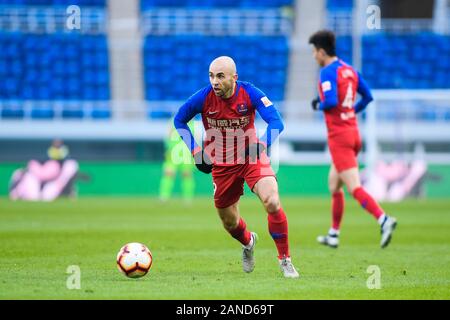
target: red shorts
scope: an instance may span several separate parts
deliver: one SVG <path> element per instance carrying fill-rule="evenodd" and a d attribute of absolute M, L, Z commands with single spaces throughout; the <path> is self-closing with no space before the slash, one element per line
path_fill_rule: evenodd
<path fill-rule="evenodd" d="M 357 156 L 362 146 L 362 142 L 358 131 L 354 130 L 339 133 L 333 136 L 328 138 L 328 142 L 331 155 L 333 163 L 338 172 L 341 172 L 348 169 L 358 166 Z"/>
<path fill-rule="evenodd" d="M 241 164 L 229 166 L 214 166 L 212 172 L 214 191 L 214 200 L 216 208 L 226 208 L 237 202 L 244 191 L 244 180 L 252 191 L 256 183 L 262 178 L 268 176 L 276 176 L 271 167 L 269 159 L 267 155 L 263 153 L 260 160 L 257 160 L 256 163 L 249 163 L 248 160 L 245 164 Z"/>

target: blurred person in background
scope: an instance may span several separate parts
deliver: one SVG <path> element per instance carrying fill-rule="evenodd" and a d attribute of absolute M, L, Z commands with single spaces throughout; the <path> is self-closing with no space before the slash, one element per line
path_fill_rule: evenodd
<path fill-rule="evenodd" d="M 165 148 L 165 155 L 162 169 L 163 171 L 160 183 L 159 197 L 162 202 L 166 202 L 171 198 L 177 174 L 177 172 L 181 172 L 181 191 L 183 200 L 187 203 L 191 203 L 195 190 L 195 183 L 193 175 L 194 162 L 190 155 L 189 151 L 176 130 L 173 124 L 173 119 L 171 119 L 169 123 L 169 133 L 164 142 Z M 192 120 L 189 124 L 189 128 L 193 131 L 194 129 L 194 123 Z M 183 153 L 187 153 L 189 157 L 183 157 Z"/>
<path fill-rule="evenodd" d="M 47 151 L 47 155 L 49 159 L 54 160 L 61 162 L 68 158 L 69 154 L 69 148 L 64 144 L 63 140 L 59 139 L 54 139 L 51 144 Z"/>
<path fill-rule="evenodd" d="M 17 169 L 13 174 L 10 181 L 9 191 L 10 199 L 15 200 L 40 201 L 52 201 L 62 196 L 67 196 L 73 198 L 77 197 L 77 191 L 75 183 L 78 177 L 80 179 L 78 162 L 73 159 L 69 159 L 69 149 L 61 139 L 54 139 L 47 151 L 48 159 L 42 162 L 34 159 L 31 159 L 24 168 Z M 87 181 L 85 177 L 80 177 Z"/>

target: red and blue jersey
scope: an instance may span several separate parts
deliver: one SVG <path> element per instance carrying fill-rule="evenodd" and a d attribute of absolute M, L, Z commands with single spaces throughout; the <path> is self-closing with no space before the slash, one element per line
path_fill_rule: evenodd
<path fill-rule="evenodd" d="M 199 147 L 187 125 L 187 123 L 196 115 L 200 113 L 206 134 L 204 144 L 204 149 L 213 159 L 215 165 L 232 165 L 236 164 L 241 153 L 248 144 L 260 141 L 269 147 L 275 140 L 284 127 L 280 114 L 264 93 L 249 82 L 237 81 L 233 95 L 227 99 L 216 96 L 210 85 L 200 90 L 190 97 L 179 109 L 174 119 L 174 124 L 180 135 L 193 154 Z M 265 134 L 258 140 L 254 124 L 256 110 L 268 124 Z"/>
<path fill-rule="evenodd" d="M 351 130 L 358 130 L 357 123 L 356 113 L 361 112 L 373 99 L 369 88 L 363 77 L 350 66 L 341 60 L 337 60 L 322 69 L 320 73 L 319 92 L 321 102 L 319 108 L 324 111 L 328 133 L 329 137 L 341 132 Z M 356 92 L 361 95 L 361 99 L 355 106 Z"/>

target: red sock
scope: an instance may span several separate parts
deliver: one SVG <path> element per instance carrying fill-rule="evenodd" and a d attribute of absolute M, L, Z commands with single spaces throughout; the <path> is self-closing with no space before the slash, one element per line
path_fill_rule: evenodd
<path fill-rule="evenodd" d="M 344 194 L 341 190 L 332 194 L 332 228 L 336 230 L 339 230 L 344 211 L 344 205 L 345 203 L 344 198 Z"/>
<path fill-rule="evenodd" d="M 233 238 L 237 239 L 240 243 L 244 245 L 248 245 L 251 239 L 251 233 L 247 230 L 245 221 L 241 218 L 240 218 L 238 226 L 234 229 L 228 232 L 232 235 Z"/>
<path fill-rule="evenodd" d="M 384 213 L 382 209 L 378 204 L 362 187 L 359 187 L 355 189 L 353 193 L 353 197 L 360 203 L 363 208 L 371 214 L 377 219 Z"/>
<path fill-rule="evenodd" d="M 286 257 L 290 257 L 288 239 L 288 225 L 286 215 L 281 207 L 278 212 L 268 214 L 268 225 L 269 231 L 276 245 L 278 252 L 278 258 Z"/>

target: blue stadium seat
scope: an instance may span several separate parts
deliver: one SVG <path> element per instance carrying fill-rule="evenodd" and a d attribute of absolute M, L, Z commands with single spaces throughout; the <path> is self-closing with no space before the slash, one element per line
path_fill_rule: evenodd
<path fill-rule="evenodd" d="M 351 36 L 338 36 L 336 40 L 336 53 L 340 59 L 341 59 L 347 63 L 352 64 L 352 40 Z"/>
<path fill-rule="evenodd" d="M 344 10 L 351 10 L 353 6 L 353 0 L 327 0 L 327 9 L 331 11 Z"/>
<path fill-rule="evenodd" d="M 149 113 L 149 117 L 153 119 L 170 119 L 173 115 L 170 111 L 166 111 L 158 110 L 156 111 L 150 111 Z"/>
<path fill-rule="evenodd" d="M 0 82 L 0 100 L 4 102 L 16 100 L 43 101 L 72 100 L 76 101 L 91 100 L 110 100 L 108 49 L 105 35 L 56 34 L 38 34 L 4 33 L 0 32 L 0 77 L 4 80 Z M 32 119 L 51 119 L 57 116 L 74 119 L 89 116 L 107 119 L 111 112 L 102 110 L 91 114 L 86 114 L 86 111 L 69 109 L 56 114 L 52 107 L 32 107 L 31 114 Z M 19 118 L 24 117 L 24 110 L 15 108 L 2 107 L 1 112 L 2 118 Z M 71 3 L 86 3 L 89 1 L 73 1 Z"/>
<path fill-rule="evenodd" d="M 237 62 L 239 79 L 253 83 L 264 91 L 274 101 L 284 99 L 284 87 L 287 76 L 289 49 L 287 37 L 279 36 L 242 36 L 216 37 L 212 36 L 200 37 L 193 35 L 180 35 L 178 36 L 166 36 L 162 37 L 152 36 L 146 37 L 144 45 L 144 73 L 146 92 L 146 99 L 151 100 L 184 100 L 199 89 L 208 84 L 207 70 L 210 62 L 216 57 L 222 55 L 231 55 Z M 185 79 L 187 74 L 191 80 L 181 82 L 175 80 L 181 78 Z"/>
<path fill-rule="evenodd" d="M 20 119 L 24 118 L 25 114 L 25 112 L 22 105 L 18 103 L 11 103 L 9 104 L 4 105 L 1 109 L 1 117 L 4 119 Z"/>
<path fill-rule="evenodd" d="M 141 0 L 141 6 L 142 10 L 145 10 L 153 8 L 174 7 L 201 8 L 212 8 L 216 7 L 229 8 L 274 8 L 286 6 L 292 6 L 295 0 L 261 0 L 257 1 L 251 0 Z"/>
<path fill-rule="evenodd" d="M 111 117 L 111 111 L 109 107 L 103 107 L 99 108 L 94 108 L 91 112 L 91 117 L 96 120 L 101 120 L 110 119 Z"/>
<path fill-rule="evenodd" d="M 31 118 L 34 119 L 45 119 L 45 120 L 49 119 L 53 119 L 55 116 L 55 112 L 52 107 L 42 107 L 38 108 L 33 108 L 31 111 Z"/>
<path fill-rule="evenodd" d="M 108 54 L 105 35 L 84 35 L 60 34 L 40 35 L 32 34 L 0 33 L 0 46 L 5 49 L 0 55 L 0 72 L 8 81 L 0 87 L 0 99 L 15 99 L 38 100 L 59 99 L 84 100 L 82 99 L 106 100 L 110 99 L 109 84 L 109 77 Z"/>
<path fill-rule="evenodd" d="M 78 5 L 83 6 L 97 6 L 106 7 L 106 0 L 0 0 L 0 5 L 17 5 L 40 6 L 53 6 L 51 5 L 60 6 Z"/>
<path fill-rule="evenodd" d="M 446 121 L 450 121 L 450 110 L 447 110 L 444 115 L 444 120 Z"/>
<path fill-rule="evenodd" d="M 364 36 L 362 41 L 363 45 L 363 74 L 371 87 L 376 88 L 421 89 L 450 88 L 450 81 L 448 75 L 450 72 L 450 59 L 439 59 L 439 57 L 450 55 L 450 36 L 441 35 L 430 33 L 419 33 L 408 35 L 393 35 L 381 34 Z"/>
<path fill-rule="evenodd" d="M 71 108 L 63 109 L 62 112 L 62 118 L 65 119 L 83 119 L 85 115 L 83 110 L 80 105 L 80 107 L 78 108 Z"/>

